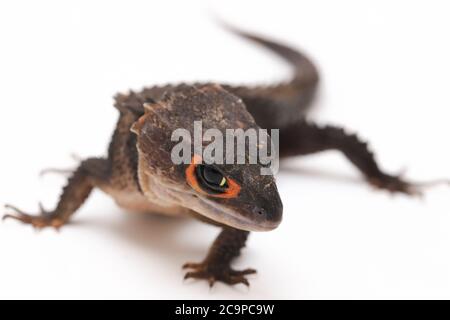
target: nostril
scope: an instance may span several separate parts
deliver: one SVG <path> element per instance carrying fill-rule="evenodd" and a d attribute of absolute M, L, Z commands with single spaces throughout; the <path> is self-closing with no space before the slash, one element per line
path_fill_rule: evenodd
<path fill-rule="evenodd" d="M 265 209 L 260 207 L 257 207 L 253 209 L 253 212 L 257 214 L 262 215 L 266 214 L 266 210 Z"/>

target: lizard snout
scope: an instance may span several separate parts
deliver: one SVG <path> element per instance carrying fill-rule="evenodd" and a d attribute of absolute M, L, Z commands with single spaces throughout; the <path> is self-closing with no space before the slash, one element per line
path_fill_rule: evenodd
<path fill-rule="evenodd" d="M 262 230 L 267 230 L 267 231 L 275 229 L 281 223 L 283 210 L 282 203 L 280 199 L 275 199 L 270 202 L 268 201 L 263 204 L 265 205 L 254 206 L 251 211 L 254 216 L 254 220 L 260 225 Z"/>

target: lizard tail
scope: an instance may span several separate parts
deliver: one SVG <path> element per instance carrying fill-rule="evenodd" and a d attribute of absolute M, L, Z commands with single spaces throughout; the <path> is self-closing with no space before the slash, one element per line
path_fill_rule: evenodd
<path fill-rule="evenodd" d="M 297 82 L 303 86 L 307 85 L 316 86 L 319 79 L 319 74 L 317 69 L 313 62 L 304 54 L 290 47 L 256 35 L 241 30 L 222 22 L 222 24 L 226 30 L 243 38 L 249 40 L 266 48 L 278 55 L 290 64 L 294 70 L 294 77 L 293 82 Z"/>
<path fill-rule="evenodd" d="M 285 60 L 293 67 L 294 75 L 290 80 L 270 85 L 263 85 L 250 87 L 246 86 L 225 86 L 226 89 L 242 98 L 248 110 L 252 115 L 259 126 L 265 128 L 282 128 L 289 124 L 303 119 L 306 113 L 312 105 L 317 90 L 317 86 L 319 79 L 319 74 L 317 69 L 311 60 L 304 54 L 287 46 L 259 36 L 239 30 L 227 24 L 221 23 L 227 30 L 245 39 L 260 45 L 270 50 Z"/>

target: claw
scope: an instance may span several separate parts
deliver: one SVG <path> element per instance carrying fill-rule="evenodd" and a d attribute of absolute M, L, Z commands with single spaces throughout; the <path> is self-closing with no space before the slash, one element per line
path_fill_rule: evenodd
<path fill-rule="evenodd" d="M 369 179 L 369 182 L 374 186 L 378 188 L 387 190 L 392 194 L 398 192 L 406 194 L 412 196 L 418 197 L 423 199 L 425 189 L 435 187 L 441 185 L 446 185 L 450 186 L 450 179 L 438 179 L 429 181 L 421 182 L 409 182 L 403 178 L 405 177 L 406 169 L 403 169 L 396 175 L 382 174 Z"/>
<path fill-rule="evenodd" d="M 413 195 L 418 197 L 422 199 L 423 201 L 424 197 L 424 193 L 425 189 L 433 188 L 438 186 L 445 185 L 450 186 L 450 180 L 442 179 L 435 179 L 437 180 L 433 180 L 411 184 L 411 190 L 412 188 L 414 193 Z"/>
<path fill-rule="evenodd" d="M 193 269 L 198 268 L 202 265 L 199 263 L 185 263 L 182 267 L 182 269 Z"/>
<path fill-rule="evenodd" d="M 41 213 L 43 214 L 47 213 L 43 206 L 42 202 L 39 202 L 38 205 Z"/>
<path fill-rule="evenodd" d="M 369 179 L 369 182 L 375 187 L 380 189 L 384 189 L 392 195 L 398 192 L 401 193 L 407 194 L 407 195 L 421 198 L 424 196 L 423 191 L 424 185 L 416 183 L 411 183 L 404 180 L 401 175 L 394 176 L 386 175 L 382 175 L 384 176 Z"/>
<path fill-rule="evenodd" d="M 239 270 L 235 270 L 231 269 L 229 265 L 217 265 L 213 263 L 209 262 L 205 262 L 201 263 L 187 263 L 182 266 L 183 269 L 193 269 L 193 271 L 190 271 L 185 274 L 184 279 L 194 278 L 195 279 L 202 279 L 207 280 L 210 288 L 218 281 L 231 285 L 240 284 L 240 283 L 249 286 L 249 281 L 244 277 L 247 275 L 256 273 L 256 270 L 252 269 Z"/>
<path fill-rule="evenodd" d="M 14 211 L 15 214 L 4 214 L 2 218 L 2 221 L 4 221 L 9 218 L 14 219 L 20 221 L 24 223 L 31 223 L 31 221 L 30 216 L 18 208 L 14 206 L 7 204 L 3 206 L 6 208 L 4 209 L 9 209 L 13 211 Z"/>
<path fill-rule="evenodd" d="M 417 183 L 414 185 L 416 185 L 423 188 L 429 188 L 436 187 L 441 185 L 445 185 L 450 186 L 450 180 L 446 179 L 435 179 L 437 180 L 432 180 L 424 182 Z"/>
<path fill-rule="evenodd" d="M 74 168 L 70 169 L 52 168 L 46 168 L 42 170 L 41 170 L 39 174 L 40 178 L 41 177 L 50 173 L 57 174 L 59 174 L 67 176 L 73 173 L 74 172 Z M 71 153 L 70 156 L 73 161 L 80 163 L 82 162 L 82 158 L 78 155 L 74 153 Z"/>
<path fill-rule="evenodd" d="M 230 284 L 237 284 L 241 283 L 247 286 L 248 287 L 250 286 L 249 281 L 245 278 L 242 276 L 240 277 L 236 277 L 231 279 L 232 283 Z"/>
<path fill-rule="evenodd" d="M 242 283 L 248 287 L 250 286 L 250 285 L 247 279 L 246 278 L 242 278 L 241 283 Z"/>
<path fill-rule="evenodd" d="M 196 272 L 187 272 L 184 276 L 184 278 L 185 280 L 191 278 L 196 278 Z"/>
<path fill-rule="evenodd" d="M 13 210 L 15 214 L 7 214 L 3 215 L 2 220 L 7 220 L 5 219 L 11 218 L 19 221 L 26 224 L 31 224 L 34 228 L 39 229 L 46 227 L 52 227 L 58 230 L 65 223 L 62 219 L 56 216 L 52 216 L 54 212 L 45 210 L 42 204 L 39 202 L 40 214 L 38 215 L 32 215 L 28 214 L 16 207 L 8 204 L 5 205 L 5 208 L 8 209 Z"/>
<path fill-rule="evenodd" d="M 9 204 L 5 204 L 4 207 L 6 209 L 10 209 L 14 211 L 18 214 L 22 215 L 26 215 L 27 214 L 23 212 L 23 211 L 18 208 L 14 206 Z M 7 214 L 4 216 L 8 216 L 12 217 L 12 215 Z"/>
<path fill-rule="evenodd" d="M 209 287 L 212 288 L 215 282 L 215 278 L 213 277 L 211 277 L 208 279 Z"/>
<path fill-rule="evenodd" d="M 20 221 L 22 220 L 18 217 L 14 215 L 10 214 L 4 214 L 2 218 L 2 222 L 3 221 L 9 218 L 15 219 Z"/>
<path fill-rule="evenodd" d="M 63 169 L 51 168 L 47 168 L 42 170 L 39 173 L 39 177 L 42 177 L 48 174 L 58 174 L 67 176 L 74 172 L 70 169 Z"/>
<path fill-rule="evenodd" d="M 254 274 L 258 272 L 254 269 L 249 269 L 251 268 L 247 269 L 241 271 L 231 270 L 231 274 L 235 276 L 237 276 L 241 275 L 241 276 L 245 275 Z"/>

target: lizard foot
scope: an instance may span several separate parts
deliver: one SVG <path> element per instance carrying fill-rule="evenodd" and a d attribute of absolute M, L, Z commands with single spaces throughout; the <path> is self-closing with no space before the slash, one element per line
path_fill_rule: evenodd
<path fill-rule="evenodd" d="M 402 175 L 393 176 L 391 175 L 383 175 L 379 177 L 369 178 L 370 184 L 380 189 L 386 190 L 392 193 L 396 193 L 397 192 L 406 194 L 411 196 L 415 196 L 422 197 L 423 193 L 426 188 L 433 187 L 439 185 L 445 184 L 450 186 L 450 180 L 438 180 L 420 183 L 415 183 L 409 182 L 403 179 Z"/>
<path fill-rule="evenodd" d="M 420 185 L 411 183 L 404 180 L 401 175 L 397 176 L 386 175 L 382 175 L 381 177 L 370 178 L 369 183 L 377 188 L 386 190 L 392 193 L 403 193 L 412 196 L 416 196 L 420 197 L 423 195 L 423 191 Z"/>
<path fill-rule="evenodd" d="M 229 265 L 218 264 L 205 262 L 200 263 L 187 263 L 183 265 L 183 269 L 192 269 L 192 271 L 187 272 L 184 279 L 192 278 L 197 279 L 204 279 L 208 281 L 210 287 L 214 286 L 214 283 L 218 281 L 231 285 L 233 285 L 241 283 L 249 287 L 249 282 L 245 276 L 251 274 L 255 274 L 256 270 L 253 269 L 237 270 L 232 269 Z"/>
<path fill-rule="evenodd" d="M 41 204 L 39 204 L 40 210 L 40 215 L 30 215 L 15 207 L 10 205 L 5 205 L 5 208 L 12 210 L 15 214 L 6 214 L 3 216 L 3 220 L 10 218 L 23 222 L 21 223 L 30 224 L 37 229 L 41 229 L 45 227 L 52 227 L 58 230 L 65 222 L 60 218 L 55 216 L 54 212 L 50 211 L 46 211 Z"/>

